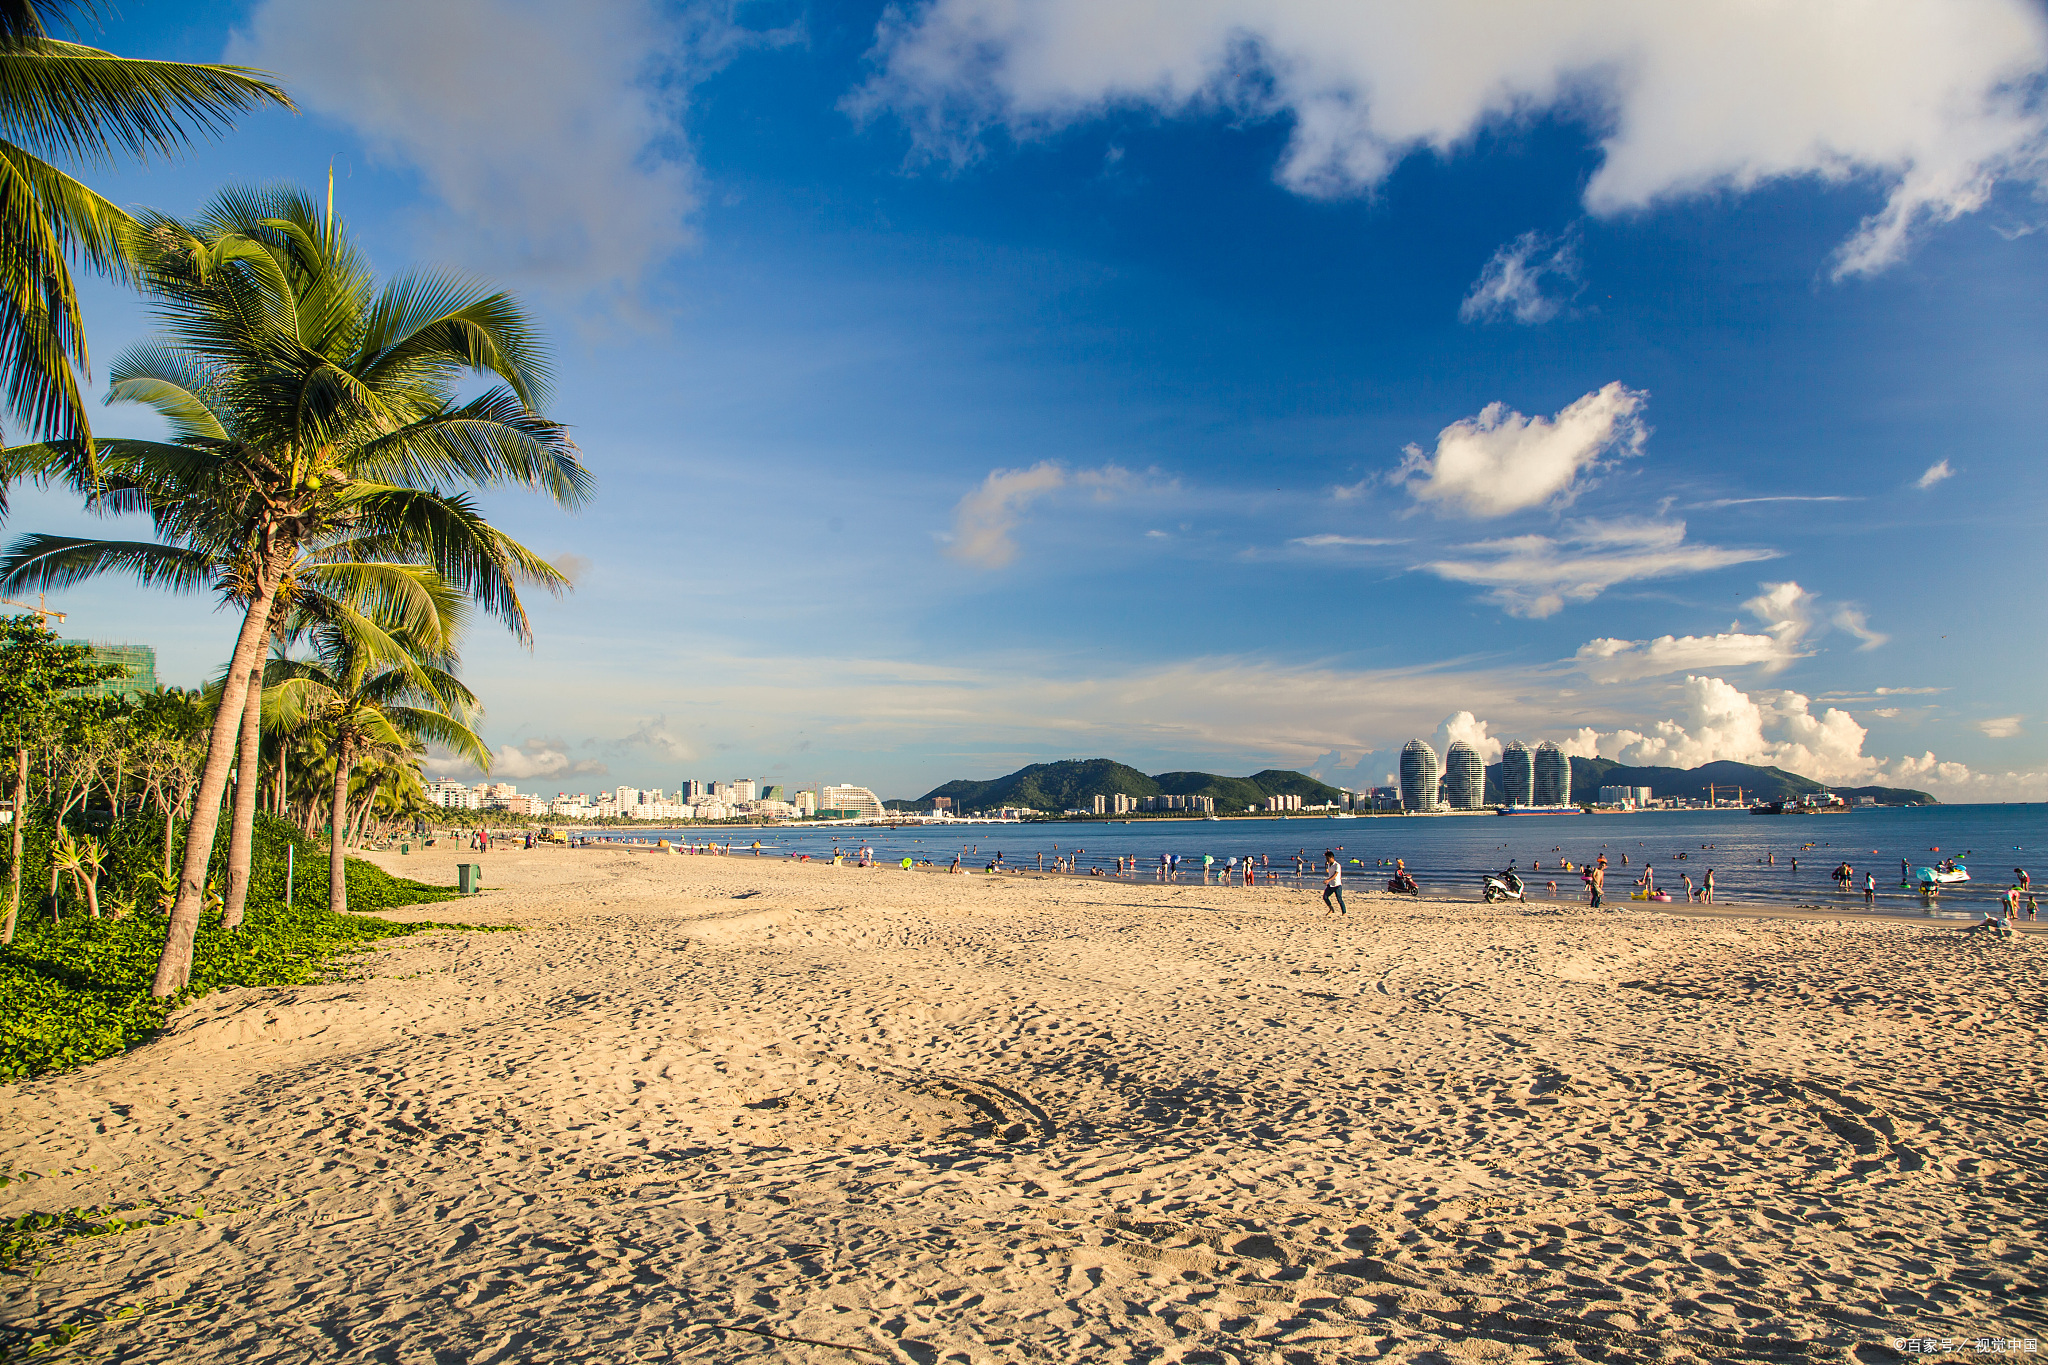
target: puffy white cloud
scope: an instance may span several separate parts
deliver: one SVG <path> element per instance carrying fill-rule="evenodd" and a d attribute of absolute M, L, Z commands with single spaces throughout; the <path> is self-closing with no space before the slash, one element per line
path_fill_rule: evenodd
<path fill-rule="evenodd" d="M 1647 395 L 1614 382 L 1571 403 L 1553 418 L 1527 417 L 1498 402 L 1441 430 L 1433 453 L 1411 444 L 1394 478 L 1418 500 L 1473 517 L 1495 517 L 1549 503 L 1569 504 L 1582 485 L 1605 462 L 1639 454 L 1647 434 L 1639 416 Z"/>
<path fill-rule="evenodd" d="M 573 759 L 566 742 L 557 738 L 534 738 L 515 744 L 500 745 L 494 752 L 489 776 L 501 780 L 515 781 L 537 777 L 607 773 L 607 766 L 599 761 Z M 424 766 L 431 775 L 450 777 L 479 776 L 479 770 L 467 760 L 438 752 L 428 758 Z"/>
<path fill-rule="evenodd" d="M 679 145 L 678 75 L 696 62 L 708 62 L 711 30 L 667 19 L 650 0 L 594 0 L 571 11 L 537 0 L 355 0 L 260 0 L 229 45 L 229 59 L 282 73 L 303 107 L 356 129 L 376 154 L 415 168 L 446 210 L 427 220 L 435 249 L 472 268 L 516 274 L 521 282 L 575 293 L 628 287 L 692 238 L 688 221 L 698 202 L 695 167 Z"/>
<path fill-rule="evenodd" d="M 1448 717 L 1437 727 L 1432 743 L 1439 756 L 1447 754 L 1451 744 L 1462 741 L 1472 746 L 1486 764 L 1498 761 L 1503 749 L 1502 741 L 1488 735 L 1489 723 L 1476 718 L 1471 711 L 1459 711 Z"/>
<path fill-rule="evenodd" d="M 1901 257 L 1916 227 L 1979 209 L 2001 177 L 2041 183 L 2048 171 L 2038 80 L 2048 64 L 2048 21 L 2029 0 L 1869 0 L 1849 7 L 1788 0 L 1701 0 L 1681 5 L 1604 0 L 1501 4 L 1494 0 L 1351 0 L 935 0 L 915 9 L 891 9 L 878 34 L 879 75 L 852 103 L 861 110 L 894 109 L 930 154 L 967 158 L 991 124 L 1026 137 L 1123 107 L 1290 117 L 1294 132 L 1277 177 L 1299 193 L 1336 196 L 1371 187 L 1415 149 L 1449 154 L 1486 125 L 1560 110 L 1593 128 L 1604 156 L 1583 195 L 1593 213 L 1616 214 L 1675 198 L 1800 178 L 1881 185 L 1887 199 L 1837 252 L 1836 276 L 1878 271 Z"/>
<path fill-rule="evenodd" d="M 1766 673 L 1775 673 L 1809 652 L 1805 644 L 1816 631 L 1825 631 L 1817 616 L 1817 595 L 1792 581 L 1760 584 L 1762 591 L 1742 605 L 1765 628 L 1760 632 L 1745 632 L 1732 623 L 1729 631 L 1709 636 L 1663 636 L 1646 642 L 1600 637 L 1580 646 L 1572 662 L 1595 681 L 1613 683 L 1683 672 L 1706 671 L 1761 664 Z M 1860 638 L 1859 650 L 1874 648 L 1889 638 L 1869 628 L 1863 612 L 1843 606 L 1832 613 L 1832 623 Z"/>
<path fill-rule="evenodd" d="M 1786 658 L 1783 644 L 1774 636 L 1733 632 L 1706 636 L 1664 636 L 1648 641 L 1631 641 L 1608 637 L 1595 639 L 1579 647 L 1573 661 L 1595 681 L 1610 683 L 1703 669 L 1723 669 L 1754 664 L 1782 667 Z"/>
<path fill-rule="evenodd" d="M 1945 458 L 1929 466 L 1914 483 L 1915 488 L 1925 490 L 1953 476 L 1955 472 L 1952 468 L 1948 459 Z"/>
<path fill-rule="evenodd" d="M 1816 710 L 1810 698 L 1792 690 L 1746 692 L 1718 677 L 1687 676 L 1679 689 L 1678 715 L 1637 729 L 1624 726 L 1608 732 L 1582 728 L 1565 747 L 1570 752 L 1615 760 L 1629 765 L 1689 768 L 1720 760 L 1775 766 L 1836 785 L 1887 785 L 1921 787 L 1946 800 L 2041 799 L 2048 794 L 2048 773 L 1977 774 L 1964 764 L 1939 760 L 1930 752 L 1921 757 L 1884 758 L 1863 753 L 1868 732 L 1848 713 L 1832 705 Z"/>
<path fill-rule="evenodd" d="M 2003 717 L 1991 718 L 1975 722 L 1975 727 L 1987 736 L 1993 738 L 2012 738 L 2022 733 L 2021 723 L 2024 718 L 2021 714 Z"/>
<path fill-rule="evenodd" d="M 1776 551 L 1686 544 L 1683 522 L 1580 522 L 1564 538 L 1530 535 L 1486 541 L 1466 547 L 1467 558 L 1437 560 L 1420 567 L 1445 579 L 1490 587 L 1489 598 L 1513 615 L 1541 618 L 1555 614 L 1568 602 L 1583 602 L 1622 582 L 1670 577 L 1776 557 Z"/>
<path fill-rule="evenodd" d="M 1460 317 L 1467 322 L 1509 319 L 1525 324 L 1540 324 L 1554 318 L 1576 291 L 1579 276 L 1575 242 L 1570 236 L 1556 240 L 1533 230 L 1500 247 L 1490 259 L 1461 305 Z"/>

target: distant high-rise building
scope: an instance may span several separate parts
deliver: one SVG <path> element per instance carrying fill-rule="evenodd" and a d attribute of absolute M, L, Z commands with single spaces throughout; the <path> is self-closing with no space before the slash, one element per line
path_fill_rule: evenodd
<path fill-rule="evenodd" d="M 154 648 L 146 645 L 118 644 L 61 638 L 53 642 L 59 645 L 85 647 L 91 651 L 91 663 L 115 665 L 123 671 L 113 677 L 69 692 L 73 696 L 132 700 L 157 688 Z"/>
<path fill-rule="evenodd" d="M 1483 759 L 1469 743 L 1458 741 L 1450 745 L 1445 761 L 1448 783 L 1447 800 L 1450 808 L 1460 810 L 1478 810 L 1484 808 L 1485 783 Z"/>
<path fill-rule="evenodd" d="M 784 786 L 775 784 L 766 784 L 761 787 L 759 800 L 787 801 L 786 790 Z"/>
<path fill-rule="evenodd" d="M 1512 741 L 1505 746 L 1502 757 L 1500 782 L 1505 803 L 1509 805 L 1524 806 L 1535 804 L 1535 771 L 1532 751 L 1521 741 Z"/>
<path fill-rule="evenodd" d="M 709 784 L 700 780 L 688 780 L 682 784 L 679 799 L 686 803 L 696 798 L 710 796 Z"/>
<path fill-rule="evenodd" d="M 819 793 L 819 809 L 853 810 L 865 817 L 876 818 L 886 814 L 882 803 L 870 789 L 859 786 L 842 784 L 825 786 Z"/>
<path fill-rule="evenodd" d="M 731 791 L 732 799 L 736 801 L 750 801 L 756 799 L 756 782 L 752 779 L 737 779 L 731 785 Z"/>
<path fill-rule="evenodd" d="M 1439 778 L 1438 756 L 1427 742 L 1417 738 L 1405 745 L 1400 762 L 1400 790 L 1404 809 L 1411 812 L 1426 812 L 1436 809 Z"/>
<path fill-rule="evenodd" d="M 1571 773 L 1569 757 L 1553 742 L 1546 741 L 1539 744 L 1534 754 L 1534 804 L 1540 806 L 1561 806 L 1571 804 Z"/>
<path fill-rule="evenodd" d="M 1107 799 L 1105 794 L 1098 793 L 1091 798 L 1092 812 L 1097 815 L 1106 815 Z"/>

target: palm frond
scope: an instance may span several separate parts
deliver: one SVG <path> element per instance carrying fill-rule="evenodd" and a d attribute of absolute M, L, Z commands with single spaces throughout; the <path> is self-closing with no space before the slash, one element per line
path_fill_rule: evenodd
<path fill-rule="evenodd" d="M 216 562 L 209 557 L 182 547 L 145 542 L 91 540 L 40 534 L 17 537 L 0 560 L 0 591 L 60 590 L 109 573 L 133 575 L 142 585 L 178 592 L 198 592 L 216 583 Z"/>
<path fill-rule="evenodd" d="M 0 46 L 0 135 L 44 154 L 111 165 L 117 151 L 139 158 L 177 153 L 198 136 L 215 135 L 231 127 L 236 115 L 264 107 L 295 108 L 287 94 L 267 74 L 246 67 L 129 59 L 78 44 L 23 36 Z"/>

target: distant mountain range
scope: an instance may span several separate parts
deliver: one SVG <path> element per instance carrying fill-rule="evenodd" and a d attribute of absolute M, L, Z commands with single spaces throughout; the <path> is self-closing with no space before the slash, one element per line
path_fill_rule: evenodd
<path fill-rule="evenodd" d="M 890 809 L 930 811 L 935 797 L 950 797 L 956 810 L 982 810 L 1014 805 L 1053 813 L 1091 805 L 1093 796 L 1123 794 L 1139 798 L 1166 794 L 1214 797 L 1219 810 L 1242 811 L 1247 805 L 1260 805 L 1271 795 L 1300 795 L 1305 805 L 1337 800 L 1341 790 L 1296 771 L 1268 770 L 1241 778 L 1191 771 L 1149 775 L 1107 758 L 1035 764 L 991 781 L 953 780 L 912 801 L 893 800 L 886 803 Z"/>
<path fill-rule="evenodd" d="M 888 809 L 930 812 L 935 797 L 950 797 L 956 810 L 982 810 L 1014 805 L 1049 812 L 1090 807 L 1093 796 L 1123 794 L 1140 798 L 1164 794 L 1213 796 L 1219 811 L 1242 811 L 1272 795 L 1299 795 L 1308 806 L 1338 799 L 1339 789 L 1295 770 L 1267 770 L 1241 778 L 1196 771 L 1181 771 L 1150 775 L 1108 758 L 1034 764 L 989 781 L 953 780 L 914 800 L 889 800 Z M 1573 797 L 1590 800 L 1603 785 L 1649 787 L 1655 797 L 1702 798 L 1709 783 L 1732 794 L 1736 787 L 1748 799 L 1787 800 L 1809 792 L 1832 790 L 1850 798 L 1868 796 L 1885 805 L 1938 805 L 1934 797 L 1918 790 L 1881 787 L 1834 787 L 1782 769 L 1719 761 L 1688 770 L 1664 767 L 1630 767 L 1611 760 L 1572 758 Z M 1504 801 L 1497 764 L 1486 768 L 1486 799 L 1493 805 Z"/>
<path fill-rule="evenodd" d="M 1866 796 L 1886 805 L 1939 805 L 1935 797 L 1919 790 L 1871 786 L 1833 786 L 1782 769 L 1725 761 L 1708 763 L 1692 769 L 1664 767 L 1632 767 L 1607 759 L 1573 757 L 1571 791 L 1575 800 L 1593 800 L 1602 786 L 1650 787 L 1654 797 L 1705 798 L 1710 782 L 1719 794 L 1733 795 L 1738 787 L 1744 799 L 1774 801 L 1793 799 L 1803 794 L 1831 790 L 1849 799 Z M 1486 767 L 1487 801 L 1497 805 L 1505 799 L 1499 780 L 1500 766 L 1496 764 Z"/>

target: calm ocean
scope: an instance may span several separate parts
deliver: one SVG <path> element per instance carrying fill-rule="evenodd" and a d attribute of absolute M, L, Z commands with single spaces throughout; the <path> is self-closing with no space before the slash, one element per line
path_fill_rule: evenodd
<path fill-rule="evenodd" d="M 1578 875 L 1555 870 L 1568 857 L 1575 866 L 1606 852 L 1610 861 L 1609 902 L 1624 901 L 1643 864 L 1655 866 L 1658 884 L 1682 898 L 1682 872 L 1698 880 L 1712 867 L 1720 901 L 1814 905 L 1860 911 L 1862 874 L 1876 872 L 1879 911 L 1953 917 L 1982 911 L 2012 882 L 2014 867 L 2048 875 L 2048 804 L 2003 804 L 1871 809 L 1829 816 L 1752 816 L 1744 812 L 1649 812 L 1628 815 L 1291 818 L 1062 824 L 970 824 L 896 829 L 864 827 L 799 830 L 636 830 L 623 837 L 694 842 L 731 839 L 736 855 L 759 839 L 765 856 L 808 854 L 817 857 L 871 843 L 879 860 L 895 862 L 909 856 L 946 865 L 959 852 L 977 870 L 1001 853 L 1007 865 L 1036 869 L 1039 854 L 1077 856 L 1079 869 L 1114 866 L 1119 856 L 1137 856 L 1143 880 L 1155 880 L 1161 854 L 1179 854 L 1182 881 L 1200 881 L 1202 858 L 1261 858 L 1260 882 L 1292 883 L 1298 850 L 1313 861 L 1304 884 L 1319 885 L 1322 850 L 1339 850 L 1352 887 L 1384 886 L 1381 863 L 1403 858 L 1426 893 L 1478 896 L 1481 875 L 1515 861 L 1541 902 L 1554 878 L 1559 899 L 1581 897 Z M 1951 856 L 1966 859 L 1973 881 L 1944 891 L 1931 911 L 1899 884 L 1902 857 L 1917 867 Z M 1854 867 L 1856 892 L 1839 895 L 1829 873 L 1844 860 Z"/>

